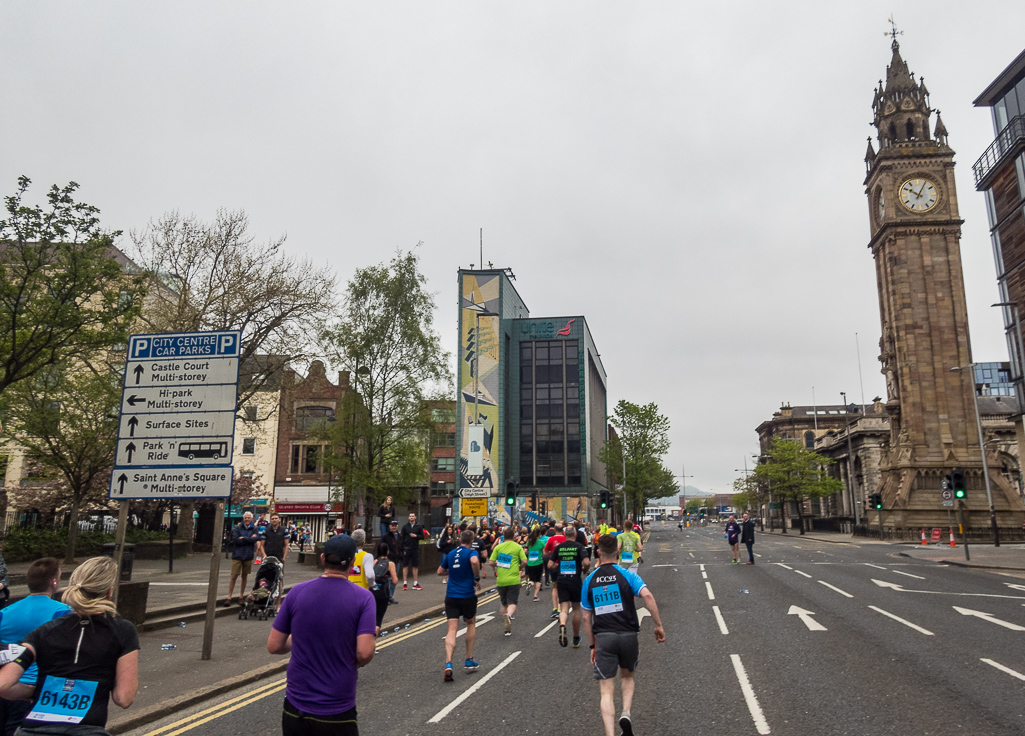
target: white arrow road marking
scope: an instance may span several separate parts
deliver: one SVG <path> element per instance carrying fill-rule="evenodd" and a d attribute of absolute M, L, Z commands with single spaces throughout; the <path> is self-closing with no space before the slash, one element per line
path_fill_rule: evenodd
<path fill-rule="evenodd" d="M 477 616 L 475 620 L 475 623 L 477 627 L 494 619 L 497 614 L 488 613 Z M 462 637 L 466 632 L 466 626 L 457 631 L 456 637 Z"/>
<path fill-rule="evenodd" d="M 942 591 L 933 591 L 911 590 L 906 589 L 901 585 L 875 579 L 871 581 L 881 587 L 892 589 L 896 591 L 912 593 L 946 595 L 976 597 L 1002 598 L 1006 599 L 1025 600 L 1024 596 L 1014 596 L 994 594 L 976 593 L 962 593 Z"/>
<path fill-rule="evenodd" d="M 521 655 L 521 651 L 516 651 L 510 655 L 492 670 L 485 675 L 472 686 L 465 691 L 447 706 L 430 719 L 427 723 L 438 723 L 469 697 L 514 660 L 517 656 Z"/>
<path fill-rule="evenodd" d="M 560 622 L 558 619 L 555 619 L 534 636 L 536 638 L 540 638 Z"/>
<path fill-rule="evenodd" d="M 796 570 L 793 571 L 807 578 L 811 579 L 813 576 L 802 571 L 794 569 Z"/>
<path fill-rule="evenodd" d="M 1015 584 L 1010 583 L 1006 583 L 1004 584 L 1011 588 L 1016 590 L 1025 591 L 1025 585 Z"/>
<path fill-rule="evenodd" d="M 642 607 L 636 610 L 638 621 L 639 626 L 645 617 L 651 617 L 650 611 L 646 607 Z"/>
<path fill-rule="evenodd" d="M 997 669 L 1002 671 L 1020 680 L 1025 681 L 1025 675 L 1022 674 L 1014 670 L 987 658 L 981 658 L 981 661 L 990 665 Z"/>
<path fill-rule="evenodd" d="M 740 656 L 732 653 L 731 657 L 741 689 L 758 733 L 763 736 L 767 735 L 771 733 L 768 724 L 760 707 L 757 698 L 748 678 L 746 671 L 742 663 Z"/>
<path fill-rule="evenodd" d="M 828 588 L 844 596 L 849 598 L 853 598 L 853 595 L 850 594 L 824 581 L 820 580 L 818 582 Z"/>
<path fill-rule="evenodd" d="M 870 605 L 869 608 L 881 614 L 899 622 L 925 635 L 931 636 L 935 635 L 932 632 L 895 615 L 877 607 Z"/>
<path fill-rule="evenodd" d="M 715 596 L 710 582 L 706 581 L 705 584 L 707 592 L 708 598 L 710 600 L 715 600 Z"/>
<path fill-rule="evenodd" d="M 902 575 L 921 580 L 927 579 L 924 577 L 905 572 L 896 570 L 891 570 L 893 573 Z"/>
<path fill-rule="evenodd" d="M 713 611 L 717 621 L 720 630 L 723 635 L 728 635 L 729 632 L 724 619 L 718 606 L 713 606 Z"/>
<path fill-rule="evenodd" d="M 953 606 L 954 610 L 964 616 L 974 616 L 1014 631 L 1025 631 L 1025 627 L 996 618 L 991 614 L 984 612 Z"/>
<path fill-rule="evenodd" d="M 827 628 L 812 618 L 814 612 L 809 611 L 792 604 L 787 615 L 797 615 L 801 621 L 805 624 L 810 631 L 826 631 Z"/>

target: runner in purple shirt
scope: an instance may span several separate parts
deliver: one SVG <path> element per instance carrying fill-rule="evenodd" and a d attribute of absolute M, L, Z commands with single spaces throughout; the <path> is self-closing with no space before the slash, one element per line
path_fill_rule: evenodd
<path fill-rule="evenodd" d="M 287 672 L 286 694 L 282 718 L 282 736 L 358 736 L 355 702 L 358 668 L 367 665 L 373 658 L 376 638 L 375 603 L 371 592 L 348 581 L 348 571 L 357 551 L 355 542 L 348 535 L 335 535 L 326 542 L 321 558 L 325 573 L 319 578 L 297 584 L 288 593 L 273 623 L 266 647 L 271 654 L 291 654 Z"/>

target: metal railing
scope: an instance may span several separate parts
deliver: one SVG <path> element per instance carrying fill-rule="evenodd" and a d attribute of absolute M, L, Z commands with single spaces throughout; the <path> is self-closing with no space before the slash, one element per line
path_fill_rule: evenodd
<path fill-rule="evenodd" d="M 972 167 L 977 188 L 981 183 L 1001 161 L 1005 155 L 1018 145 L 1025 142 L 1025 117 L 1017 116 L 1011 120 L 1007 126 L 999 133 L 994 141 Z"/>

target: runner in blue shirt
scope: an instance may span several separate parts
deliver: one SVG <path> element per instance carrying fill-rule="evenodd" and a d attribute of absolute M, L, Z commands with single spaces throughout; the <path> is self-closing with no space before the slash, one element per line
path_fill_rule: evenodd
<path fill-rule="evenodd" d="M 614 736 L 614 700 L 615 678 L 618 669 L 621 685 L 623 708 L 619 724 L 625 736 L 632 736 L 631 708 L 634 692 L 634 677 L 639 651 L 637 635 L 639 626 L 634 597 L 642 598 L 653 621 L 656 642 L 665 642 L 665 633 L 654 597 L 641 578 L 636 574 L 616 564 L 619 550 L 616 538 L 610 535 L 603 535 L 598 542 L 600 565 L 584 580 L 581 600 L 585 632 L 591 644 L 591 660 L 595 670 L 595 678 L 600 681 L 600 707 L 606 734 Z"/>
<path fill-rule="evenodd" d="M 460 546 L 448 553 L 443 559 L 437 571 L 438 576 L 448 575 L 445 608 L 448 628 L 445 640 L 446 662 L 444 673 L 444 682 L 452 682 L 454 678 L 452 662 L 460 616 L 466 621 L 465 643 L 466 649 L 465 670 L 470 671 L 478 669 L 479 663 L 472 658 L 475 639 L 475 620 L 477 605 L 476 591 L 480 587 L 479 583 L 481 574 L 480 561 L 477 551 L 472 549 L 475 533 L 468 529 L 460 533 Z"/>

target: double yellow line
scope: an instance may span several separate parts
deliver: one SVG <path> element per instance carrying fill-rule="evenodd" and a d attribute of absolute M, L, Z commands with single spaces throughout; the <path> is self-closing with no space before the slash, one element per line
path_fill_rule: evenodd
<path fill-rule="evenodd" d="M 286 686 L 286 678 L 281 678 L 253 690 L 150 732 L 145 736 L 177 736 L 216 719 L 284 690 Z M 404 631 L 376 645 L 378 651 L 406 640 L 432 629 L 447 624 L 447 619 L 442 618 Z M 478 606 L 494 602 L 499 596 L 495 593 L 481 597 L 478 601 Z"/>

